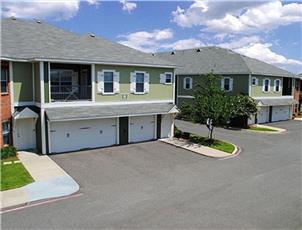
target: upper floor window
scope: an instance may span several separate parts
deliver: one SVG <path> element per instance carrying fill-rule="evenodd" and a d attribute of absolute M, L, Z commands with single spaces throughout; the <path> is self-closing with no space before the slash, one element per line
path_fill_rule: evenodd
<path fill-rule="evenodd" d="M 228 92 L 233 90 L 233 79 L 229 77 L 224 77 L 222 80 L 222 82 L 221 86 L 222 90 L 226 91 Z"/>
<path fill-rule="evenodd" d="M 184 89 L 188 90 L 191 89 L 192 89 L 192 85 L 193 81 L 191 77 L 185 77 L 184 80 L 183 85 Z"/>
<path fill-rule="evenodd" d="M 274 82 L 274 91 L 276 92 L 280 92 L 281 84 L 281 80 L 280 79 L 276 79 Z"/>
<path fill-rule="evenodd" d="M 165 83 L 167 84 L 171 84 L 172 82 L 172 73 L 166 73 L 165 76 L 166 76 L 165 79 Z"/>
<path fill-rule="evenodd" d="M 263 82 L 263 91 L 265 92 L 269 92 L 270 90 L 270 80 L 268 79 L 264 79 Z"/>
<path fill-rule="evenodd" d="M 167 72 L 163 74 L 160 74 L 160 83 L 163 84 L 172 84 L 172 76 L 173 76 L 171 72 Z"/>
<path fill-rule="evenodd" d="M 257 86 L 258 84 L 258 79 L 256 77 L 252 77 L 252 81 L 251 79 L 252 83 L 252 86 Z"/>
<path fill-rule="evenodd" d="M 8 91 L 8 70 L 7 68 L 3 68 L 2 66 L 1 71 L 1 93 L 7 93 Z"/>
<path fill-rule="evenodd" d="M 136 77 L 135 88 L 136 93 L 143 93 L 144 91 L 144 73 L 136 73 Z"/>
<path fill-rule="evenodd" d="M 149 74 L 145 72 L 141 71 L 136 71 L 133 73 L 131 73 L 130 78 L 130 92 L 136 94 L 142 94 L 149 93 Z"/>
<path fill-rule="evenodd" d="M 114 94 L 119 92 L 119 72 L 117 72 L 114 70 L 105 70 L 97 72 L 98 82 L 98 92 L 104 94 L 104 95 L 109 94 Z"/>
<path fill-rule="evenodd" d="M 114 74 L 111 70 L 111 72 L 106 72 L 108 71 L 104 72 L 104 93 L 114 93 Z"/>

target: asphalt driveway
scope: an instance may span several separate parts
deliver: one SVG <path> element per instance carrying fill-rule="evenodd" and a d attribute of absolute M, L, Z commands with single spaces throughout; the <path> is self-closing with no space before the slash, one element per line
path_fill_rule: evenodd
<path fill-rule="evenodd" d="M 288 132 L 281 135 L 256 134 L 244 131 L 238 131 L 218 129 L 213 132 L 216 137 L 230 141 L 240 146 L 244 150 L 238 157 L 220 160 L 205 157 L 157 141 L 67 154 L 55 155 L 51 157 L 80 184 L 82 196 L 45 205 L 33 207 L 18 211 L 2 214 L 2 228 L 59 229 L 70 229 L 107 228 L 116 229 L 125 228 L 132 229 L 136 228 L 179 229 L 245 229 L 249 228 L 266 229 L 274 229 L 278 228 L 293 229 L 302 226 L 301 221 L 301 134 L 302 122 L 293 121 L 272 124 L 284 128 L 288 128 Z M 206 133 L 206 129 L 199 125 L 178 121 L 177 126 L 182 129 L 201 134 Z"/>

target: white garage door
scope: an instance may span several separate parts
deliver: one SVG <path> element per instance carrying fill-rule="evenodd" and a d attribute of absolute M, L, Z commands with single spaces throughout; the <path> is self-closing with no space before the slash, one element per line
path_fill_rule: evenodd
<path fill-rule="evenodd" d="M 129 117 L 129 142 L 138 142 L 150 140 L 154 139 L 155 133 L 155 116 L 141 116 L 137 117 Z"/>
<path fill-rule="evenodd" d="M 290 119 L 290 108 L 292 107 L 288 106 L 274 106 L 272 110 L 272 121 L 279 121 L 286 120 Z"/>
<path fill-rule="evenodd" d="M 269 121 L 269 107 L 260 107 L 260 109 L 257 114 L 257 123 L 261 124 L 262 123 L 268 123 Z"/>
<path fill-rule="evenodd" d="M 54 122 L 50 124 L 50 151 L 53 153 L 58 152 L 62 152 L 73 151 L 88 148 L 94 148 L 108 146 L 113 145 L 117 143 L 116 124 L 116 119 L 100 119 L 96 120 L 86 120 L 76 121 L 58 122 Z"/>

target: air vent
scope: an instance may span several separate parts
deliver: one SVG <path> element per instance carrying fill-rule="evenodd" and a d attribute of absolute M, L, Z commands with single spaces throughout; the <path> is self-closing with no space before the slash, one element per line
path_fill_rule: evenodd
<path fill-rule="evenodd" d="M 175 52 L 173 51 L 172 50 L 171 55 L 175 55 Z"/>
<path fill-rule="evenodd" d="M 94 38 L 96 36 L 93 34 L 89 34 L 91 35 L 89 36 Z"/>
<path fill-rule="evenodd" d="M 43 23 L 39 20 L 37 20 L 36 23 L 40 24 Z"/>
<path fill-rule="evenodd" d="M 195 51 L 197 52 L 201 52 L 201 50 L 199 48 Z"/>

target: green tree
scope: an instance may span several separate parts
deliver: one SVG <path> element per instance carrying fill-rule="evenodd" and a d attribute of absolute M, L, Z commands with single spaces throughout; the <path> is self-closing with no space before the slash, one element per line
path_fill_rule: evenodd
<path fill-rule="evenodd" d="M 253 115 L 257 113 L 257 106 L 256 101 L 252 98 L 248 96 L 244 95 L 239 95 L 237 96 L 233 96 L 232 98 L 233 102 L 231 103 L 233 104 L 232 113 L 231 117 L 237 119 L 241 119 L 245 121 L 246 121 L 251 117 L 249 116 Z"/>
<path fill-rule="evenodd" d="M 227 96 L 225 92 L 221 90 L 220 83 L 221 77 L 212 73 L 208 74 L 200 78 L 200 83 L 196 87 L 194 94 L 191 117 L 196 123 L 206 124 L 209 131 L 208 137 L 209 141 L 213 141 L 213 133 L 214 127 L 224 125 L 228 123 L 232 115 L 233 101 Z"/>
<path fill-rule="evenodd" d="M 247 120 L 251 115 L 257 113 L 257 106 L 254 100 L 250 97 L 245 95 L 231 96 L 226 95 L 226 92 L 222 90 L 220 84 L 221 80 L 221 76 L 217 75 L 213 73 L 208 74 L 200 77 L 200 82 L 196 86 L 196 90 L 194 91 L 194 95 L 193 104 L 190 106 L 191 112 L 190 116 L 193 121 L 202 124 L 206 124 L 209 131 L 208 138 L 211 143 L 213 140 L 213 132 L 215 127 L 228 125 L 231 119 L 231 118 L 242 117 Z M 187 107 L 185 111 L 187 117 L 189 116 Z"/>

